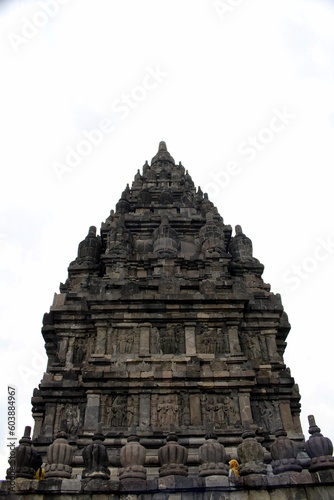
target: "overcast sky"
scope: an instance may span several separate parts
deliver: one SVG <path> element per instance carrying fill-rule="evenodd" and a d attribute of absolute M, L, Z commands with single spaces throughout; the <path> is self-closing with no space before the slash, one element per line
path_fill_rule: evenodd
<path fill-rule="evenodd" d="M 155 155 L 160 140 L 165 140 L 171 155 L 188 169 L 196 185 L 207 191 L 227 224 L 240 225 L 253 242 L 254 255 L 265 265 L 264 281 L 271 284 L 273 293 L 280 293 L 292 326 L 284 359 L 302 392 L 302 426 L 307 437 L 307 415 L 313 414 L 324 435 L 334 439 L 333 364 L 333 326 L 332 322 L 334 263 L 333 193 L 334 71 L 334 6 L 331 0 L 97 0 L 62 0 L 18 1 L 0 1 L 1 64 L 0 97 L 0 157 L 2 173 L 0 226 L 1 396 L 1 478 L 7 466 L 6 385 L 16 385 L 18 406 L 17 436 L 22 436 L 25 425 L 32 425 L 30 398 L 46 367 L 44 344 L 40 331 L 43 314 L 49 309 L 60 282 L 66 281 L 68 264 L 76 257 L 78 244 L 86 235 L 90 224 L 99 227 L 113 209 L 127 183 L 131 183 L 138 168 Z"/>

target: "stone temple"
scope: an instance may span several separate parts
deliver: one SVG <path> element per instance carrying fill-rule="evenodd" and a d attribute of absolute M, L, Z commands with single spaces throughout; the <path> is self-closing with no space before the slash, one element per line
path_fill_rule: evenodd
<path fill-rule="evenodd" d="M 252 242 L 238 225 L 233 233 L 206 194 L 196 188 L 188 171 L 169 154 L 165 143 L 161 141 L 157 154 L 138 171 L 131 186 L 127 186 L 97 236 L 95 227 L 90 227 L 87 236 L 79 245 L 77 258 L 69 264 L 67 281 L 62 283 L 49 312 L 44 315 L 42 329 L 48 360 L 46 372 L 32 399 L 34 426 L 32 441 L 28 429 L 16 453 L 16 491 L 37 499 L 53 493 L 55 498 L 66 495 L 70 498 L 127 498 L 127 491 L 136 498 L 200 498 L 243 499 L 334 498 L 332 449 L 330 440 L 323 438 L 311 415 L 310 422 L 311 439 L 305 444 L 300 422 L 300 393 L 288 368 L 283 361 L 290 325 L 280 299 L 261 278 L 265 266 L 253 255 Z M 45 465 L 45 480 L 32 479 L 37 452 Z M 239 460 L 239 478 L 230 473 L 228 463 L 232 459 Z M 325 447 L 315 452 L 310 444 Z"/>

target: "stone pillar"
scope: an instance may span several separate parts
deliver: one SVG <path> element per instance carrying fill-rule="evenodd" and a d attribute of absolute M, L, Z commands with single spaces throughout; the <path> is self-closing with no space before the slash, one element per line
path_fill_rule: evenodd
<path fill-rule="evenodd" d="M 35 424 L 34 425 L 33 436 L 32 438 L 33 440 L 39 437 L 41 433 L 42 427 L 43 417 L 43 413 L 34 413 L 33 416 Z"/>
<path fill-rule="evenodd" d="M 65 359 L 65 368 L 67 368 L 68 369 L 73 367 L 73 362 L 72 364 L 73 358 L 73 348 L 75 340 L 75 338 L 74 337 L 70 337 L 68 340 L 67 349 Z"/>
<path fill-rule="evenodd" d="M 189 397 L 190 420 L 190 422 L 191 426 L 197 426 L 202 424 L 201 410 L 201 406 L 200 395 L 198 394 L 190 394 Z"/>
<path fill-rule="evenodd" d="M 280 415 L 282 423 L 283 428 L 288 431 L 294 431 L 294 424 L 291 412 L 290 402 L 288 401 L 280 401 L 279 405 Z"/>
<path fill-rule="evenodd" d="M 53 432 L 55 420 L 56 412 L 56 403 L 46 403 L 45 416 L 44 415 L 43 430 L 43 435 L 46 437 L 52 437 L 53 439 Z"/>
<path fill-rule="evenodd" d="M 102 355 L 105 354 L 106 350 L 107 327 L 107 324 L 104 322 L 100 322 L 96 323 L 97 332 L 95 342 L 95 348 L 94 353 Z"/>
<path fill-rule="evenodd" d="M 186 355 L 188 356 L 192 356 L 196 355 L 195 331 L 195 323 L 185 323 L 185 337 Z"/>
<path fill-rule="evenodd" d="M 59 360 L 61 363 L 65 363 L 66 359 L 66 355 L 68 347 L 68 338 L 63 338 L 59 341 L 58 350 L 58 356 Z"/>
<path fill-rule="evenodd" d="M 150 394 L 140 394 L 139 409 L 139 426 L 142 427 L 146 427 L 150 425 L 150 417 L 151 409 Z"/>
<path fill-rule="evenodd" d="M 251 408 L 249 392 L 245 393 L 240 392 L 239 395 L 239 404 L 241 421 L 243 425 L 246 425 L 252 422 L 253 422 L 253 418 Z"/>
<path fill-rule="evenodd" d="M 281 361 L 281 358 L 277 350 L 276 335 L 276 331 L 270 331 L 272 330 L 265 332 L 261 332 L 265 334 L 268 353 L 269 358 L 270 362 L 277 362 Z"/>
<path fill-rule="evenodd" d="M 100 394 L 93 393 L 93 391 L 87 391 L 87 404 L 85 413 L 84 424 L 84 430 L 95 430 L 99 421 Z"/>
<path fill-rule="evenodd" d="M 238 331 L 238 326 L 236 325 L 229 325 L 228 328 L 228 334 L 230 350 L 231 355 L 240 355 L 241 353 Z"/>
<path fill-rule="evenodd" d="M 139 355 L 142 356 L 149 356 L 150 354 L 150 327 L 151 327 L 150 323 L 143 323 L 140 328 L 140 336 Z"/>

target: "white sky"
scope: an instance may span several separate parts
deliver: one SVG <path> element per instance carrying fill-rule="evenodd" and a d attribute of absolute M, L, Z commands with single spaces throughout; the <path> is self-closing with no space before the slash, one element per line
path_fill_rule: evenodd
<path fill-rule="evenodd" d="M 264 280 L 272 285 L 272 292 L 280 293 L 292 326 L 285 359 L 302 393 L 302 426 L 307 436 L 307 415 L 314 414 L 323 434 L 334 439 L 332 288 L 334 273 L 333 186 L 334 78 L 334 4 L 329 0 L 221 0 L 86 0 L 1 1 L 0 6 L 1 63 L 0 98 L 0 160 L 3 173 L 0 216 L 1 408 L 0 478 L 7 468 L 6 385 L 17 386 L 18 436 L 22 436 L 25 425 L 32 425 L 29 401 L 45 370 L 44 344 L 40 331 L 43 313 L 48 311 L 60 281 L 66 281 L 68 264 L 76 257 L 78 243 L 86 236 L 90 224 L 99 227 L 115 206 L 127 182 L 131 183 L 138 168 L 155 155 L 160 140 L 165 140 L 171 155 L 188 169 L 196 185 L 207 191 L 227 224 L 241 224 L 245 233 L 253 240 L 254 254 L 265 266 Z M 92 147 L 87 157 L 79 156 L 75 169 L 64 162 L 71 148 L 75 150 L 91 131 L 102 123 L 109 123 L 109 133 L 100 133 L 100 144 Z"/>

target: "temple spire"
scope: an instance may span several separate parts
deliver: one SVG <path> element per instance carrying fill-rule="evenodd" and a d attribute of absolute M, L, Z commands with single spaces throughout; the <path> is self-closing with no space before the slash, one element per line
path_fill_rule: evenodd
<path fill-rule="evenodd" d="M 175 165 L 175 161 L 174 160 L 171 156 L 167 149 L 166 143 L 164 141 L 160 141 L 158 150 L 157 154 L 153 157 L 151 162 L 151 166 L 153 166 L 157 164 L 164 165 L 171 165 L 169 164 Z"/>

